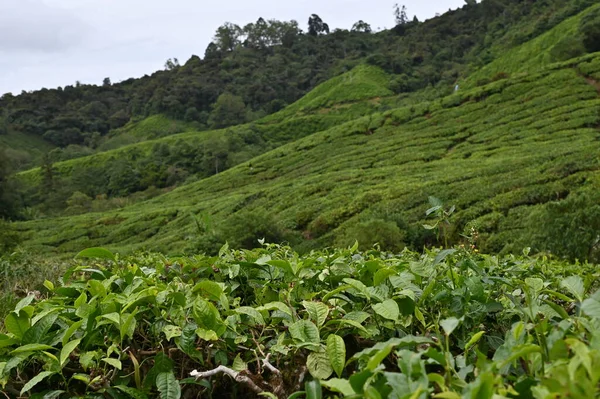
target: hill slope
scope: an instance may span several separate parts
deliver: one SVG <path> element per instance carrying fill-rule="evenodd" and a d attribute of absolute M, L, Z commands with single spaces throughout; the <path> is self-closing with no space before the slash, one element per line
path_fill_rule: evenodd
<path fill-rule="evenodd" d="M 466 226 L 475 226 L 479 232 L 478 244 L 484 251 L 518 250 L 522 239 L 539 236 L 540 230 L 530 219 L 543 211 L 548 202 L 576 197 L 598 186 L 600 179 L 598 154 L 600 150 L 600 100 L 595 80 L 600 72 L 600 53 L 533 74 L 502 80 L 433 101 L 409 105 L 357 119 L 295 141 L 210 178 L 184 186 L 158 198 L 114 212 L 23 223 L 17 225 L 27 238 L 26 246 L 40 250 L 75 251 L 85 246 L 106 245 L 122 252 L 145 248 L 174 252 L 196 248 L 212 250 L 211 245 L 225 240 L 245 244 L 245 233 L 287 239 L 305 249 L 328 244 L 346 245 L 361 231 L 367 231 L 366 243 L 391 239 L 416 246 L 436 241 L 422 229 L 427 197 L 433 195 L 458 209 L 452 220 L 454 228 L 441 232 L 454 241 Z M 206 229 L 196 223 L 191 215 L 209 212 L 216 227 Z"/>

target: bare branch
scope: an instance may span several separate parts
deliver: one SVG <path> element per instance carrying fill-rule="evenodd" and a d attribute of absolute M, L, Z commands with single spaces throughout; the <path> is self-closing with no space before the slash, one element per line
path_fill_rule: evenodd
<path fill-rule="evenodd" d="M 270 363 L 269 359 L 271 355 L 270 352 L 262 362 L 264 367 L 268 368 L 270 371 L 276 374 L 281 374 L 281 372 Z"/>
<path fill-rule="evenodd" d="M 261 393 L 265 391 L 257 385 L 247 376 L 233 370 L 227 367 L 221 365 L 214 369 L 202 372 L 198 372 L 197 370 L 193 370 L 190 374 L 190 376 L 194 377 L 198 380 L 208 378 L 220 374 L 224 374 L 228 375 L 238 382 L 247 385 L 250 389 L 256 393 Z"/>

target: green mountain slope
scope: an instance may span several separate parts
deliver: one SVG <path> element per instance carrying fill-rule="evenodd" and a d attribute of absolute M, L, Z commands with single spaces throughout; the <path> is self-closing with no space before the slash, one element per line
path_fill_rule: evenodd
<path fill-rule="evenodd" d="M 161 188 L 180 182 L 176 176 L 207 177 L 266 152 L 278 146 L 388 107 L 407 100 L 390 97 L 391 91 L 387 88 L 391 77 L 375 66 L 362 65 L 321 85 L 307 96 L 283 110 L 253 123 L 211 131 L 190 131 L 150 140 L 142 140 L 162 135 L 168 129 L 190 129 L 185 125 L 157 115 L 129 125 L 117 132 L 113 140 L 123 143 L 127 140 L 141 140 L 141 142 L 94 154 L 53 164 L 53 185 L 60 188 L 55 194 L 64 204 L 74 192 L 78 192 L 94 197 L 101 194 L 118 195 L 128 195 L 147 188 L 151 185 Z M 18 174 L 18 179 L 33 191 L 41 182 L 43 175 L 39 167 Z M 123 170 L 129 170 L 126 188 L 122 183 Z"/>
<path fill-rule="evenodd" d="M 322 83 L 364 63 L 379 67 L 394 77 L 390 89 L 396 94 L 409 92 L 414 93 L 428 87 L 444 88 L 453 87 L 457 79 L 464 78 L 474 67 L 486 65 L 517 45 L 538 36 L 567 18 L 594 4 L 596 0 L 547 0 L 540 2 L 513 0 L 486 0 L 467 4 L 460 8 L 423 22 L 402 17 L 398 25 L 389 30 L 374 32 L 362 20 L 361 29 L 336 29 L 331 32 L 303 33 L 301 24 L 295 21 L 260 20 L 242 27 L 227 23 L 219 28 L 202 58 L 194 55 L 183 65 L 169 59 L 164 70 L 139 78 L 116 83 L 105 78 L 102 86 L 77 83 L 63 87 L 0 96 L 0 135 L 14 134 L 35 137 L 60 148 L 55 156 L 56 160 L 63 160 L 90 154 L 98 149 L 111 149 L 136 142 L 153 134 L 129 132 L 128 123 L 150 117 L 166 118 L 194 125 L 195 130 L 217 129 L 256 120 L 280 110 L 293 103 Z M 219 112 L 219 104 L 228 103 L 236 108 L 234 112 Z M 177 133 L 180 129 L 163 129 L 161 133 Z M 34 153 L 34 160 L 22 168 L 38 165 Z M 3 144 L 12 149 L 12 143 L 5 140 Z"/>
<path fill-rule="evenodd" d="M 600 100 L 595 80 L 600 70 L 600 53 L 532 74 L 502 80 L 433 101 L 419 103 L 372 114 L 295 141 L 217 175 L 182 187 L 155 199 L 113 212 L 22 223 L 16 225 L 27 239 L 26 246 L 40 250 L 75 251 L 85 246 L 105 245 L 122 252 L 145 248 L 173 252 L 209 247 L 212 242 L 245 242 L 239 233 L 249 231 L 288 240 L 303 249 L 330 244 L 344 245 L 354 240 L 357 232 L 370 231 L 365 240 L 385 242 L 388 235 L 414 246 L 435 242 L 435 237 L 422 229 L 428 196 L 435 196 L 459 209 L 452 220 L 454 227 L 443 234 L 456 241 L 464 228 L 474 226 L 479 232 L 478 245 L 485 251 L 519 250 L 522 239 L 541 234 L 539 228 L 529 219 L 545 209 L 546 203 L 576 196 L 600 185 L 598 153 L 600 149 Z M 207 230 L 196 223 L 191 215 L 202 212 L 212 215 L 213 227 Z M 256 215 L 265 219 L 262 227 Z"/>
<path fill-rule="evenodd" d="M 488 79 L 499 74 L 526 73 L 538 70 L 553 63 L 559 62 L 585 54 L 585 49 L 582 43 L 580 28 L 583 19 L 600 13 L 600 3 L 564 21 L 554 28 L 525 44 L 509 50 L 503 55 L 469 76 L 466 83 L 471 86 L 483 79 Z"/>

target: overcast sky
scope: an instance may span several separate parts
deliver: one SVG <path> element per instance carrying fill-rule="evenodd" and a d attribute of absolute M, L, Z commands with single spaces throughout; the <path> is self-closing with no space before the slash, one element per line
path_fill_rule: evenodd
<path fill-rule="evenodd" d="M 373 29 L 393 27 L 393 0 L 222 0 L 209 2 L 205 0 L 0 0 L 0 94 L 10 92 L 17 94 L 24 90 L 34 90 L 68 85 L 76 82 L 100 84 L 105 76 L 116 82 L 132 77 L 139 77 L 162 68 L 167 58 L 178 58 L 183 65 L 193 53 L 202 57 L 218 26 L 227 21 L 243 25 L 259 18 L 298 21 L 304 31 L 310 14 L 316 13 L 333 28 L 350 28 L 359 18 L 371 24 Z M 410 19 L 414 15 L 423 20 L 463 5 L 465 0 L 405 0 L 397 2 L 406 5 Z"/>

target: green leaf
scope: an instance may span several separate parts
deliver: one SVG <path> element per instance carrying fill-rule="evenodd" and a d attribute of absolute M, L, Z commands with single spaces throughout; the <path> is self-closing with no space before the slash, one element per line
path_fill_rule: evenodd
<path fill-rule="evenodd" d="M 154 365 L 146 375 L 143 383 L 143 387 L 146 391 L 152 389 L 155 385 L 158 374 L 172 372 L 174 367 L 173 361 L 163 352 L 159 352 L 154 358 Z"/>
<path fill-rule="evenodd" d="M 209 280 L 204 280 L 195 285 L 193 292 L 195 293 L 200 291 L 203 297 L 207 298 L 216 302 L 220 301 L 221 294 L 223 293 L 222 287 L 218 284 Z"/>
<path fill-rule="evenodd" d="M 102 361 L 106 363 L 119 370 L 123 369 L 122 368 L 122 364 L 120 360 L 112 358 L 103 358 Z"/>
<path fill-rule="evenodd" d="M 312 352 L 308 355 L 307 360 L 307 367 L 310 373 L 314 378 L 323 380 L 329 378 L 333 372 L 327 353 L 323 350 L 316 352 Z"/>
<path fill-rule="evenodd" d="M 321 381 L 321 385 L 333 392 L 340 393 L 345 396 L 352 396 L 357 394 L 352 387 L 349 381 L 345 379 L 333 378 L 326 381 Z"/>
<path fill-rule="evenodd" d="M 103 318 L 109 320 L 114 323 L 117 327 L 120 327 L 121 321 L 120 314 L 116 312 L 112 312 L 114 313 L 105 314 L 100 316 L 99 318 Z"/>
<path fill-rule="evenodd" d="M 21 346 L 9 353 L 12 355 L 14 355 L 19 353 L 23 353 L 40 351 L 51 350 L 55 348 L 53 347 L 48 345 L 40 344 L 29 344 Z"/>
<path fill-rule="evenodd" d="M 465 346 L 465 351 L 466 351 L 478 342 L 485 333 L 485 331 L 481 331 L 473 335 L 473 337 L 469 340 Z"/>
<path fill-rule="evenodd" d="M 309 315 L 310 319 L 316 323 L 320 328 L 325 322 L 329 313 L 329 307 L 321 302 L 313 302 L 303 301 L 302 303 L 304 307 Z"/>
<path fill-rule="evenodd" d="M 392 338 L 387 341 L 383 342 L 379 342 L 371 347 L 363 350 L 353 355 L 352 359 L 359 359 L 365 357 L 371 357 L 375 353 L 385 348 L 390 344 L 394 347 L 403 347 L 415 345 L 426 344 L 433 344 L 434 342 L 430 338 L 419 336 L 415 336 L 409 335 L 402 338 Z"/>
<path fill-rule="evenodd" d="M 66 344 L 62 349 L 60 355 L 60 366 L 63 367 L 66 363 L 70 355 L 77 347 L 80 343 L 82 339 L 76 339 Z"/>
<path fill-rule="evenodd" d="M 58 317 L 58 313 L 54 312 L 47 315 L 43 317 L 35 324 L 24 333 L 22 341 L 23 344 L 36 343 L 40 343 L 51 328 L 54 324 Z"/>
<path fill-rule="evenodd" d="M 454 317 L 450 317 L 439 322 L 440 325 L 443 329 L 446 335 L 446 336 L 450 336 L 453 332 L 458 326 L 460 323 L 462 321 Z"/>
<path fill-rule="evenodd" d="M 79 361 L 79 362 L 86 371 L 95 364 L 95 360 L 98 353 L 91 351 L 80 354 Z"/>
<path fill-rule="evenodd" d="M 107 291 L 103 284 L 100 281 L 96 280 L 89 280 L 88 283 L 89 288 L 88 290 L 93 296 L 97 296 L 101 298 L 103 298 L 107 295 Z"/>
<path fill-rule="evenodd" d="M 73 323 L 65 332 L 62 338 L 62 343 L 64 347 L 71 337 L 75 332 L 78 329 L 82 326 L 84 320 L 80 320 L 80 321 Z"/>
<path fill-rule="evenodd" d="M 600 319 L 600 289 L 591 297 L 583 301 L 581 308 L 584 313 L 593 318 Z"/>
<path fill-rule="evenodd" d="M 271 260 L 266 263 L 272 266 L 276 267 L 282 270 L 286 273 L 293 275 L 297 275 L 296 274 L 298 270 L 293 268 L 289 261 L 283 260 Z"/>
<path fill-rule="evenodd" d="M 195 331 L 198 337 L 206 341 L 215 341 L 219 339 L 219 338 L 216 332 L 212 330 L 208 330 L 200 328 L 199 328 Z"/>
<path fill-rule="evenodd" d="M 435 266 L 442 262 L 449 256 L 458 251 L 454 249 L 447 249 L 439 252 L 436 256 L 433 263 L 433 266 Z"/>
<path fill-rule="evenodd" d="M 580 276 L 572 275 L 561 281 L 560 286 L 566 289 L 580 302 L 582 302 L 585 291 L 583 279 Z"/>
<path fill-rule="evenodd" d="M 0 333 L 0 349 L 4 348 L 5 347 L 12 346 L 19 343 L 20 342 L 16 339 L 10 338 L 7 336 L 2 336 Z"/>
<path fill-rule="evenodd" d="M 15 307 L 16 308 L 12 311 L 17 315 L 19 315 L 20 311 L 27 306 L 29 306 L 34 299 L 35 299 L 35 295 L 28 295 L 27 297 L 20 300 Z"/>
<path fill-rule="evenodd" d="M 99 259 L 110 260 L 116 263 L 116 259 L 113 253 L 103 248 L 88 248 L 78 253 L 75 257 L 75 259 L 86 258 L 95 258 Z"/>
<path fill-rule="evenodd" d="M 263 305 L 256 308 L 257 311 L 261 311 L 268 310 L 266 311 L 278 310 L 292 316 L 292 313 L 289 306 L 282 302 L 271 302 Z"/>
<path fill-rule="evenodd" d="M 388 344 L 376 352 L 369 360 L 367 364 L 367 369 L 371 371 L 375 371 L 375 370 L 391 352 L 394 347 L 396 346 L 394 342 L 389 342 Z"/>
<path fill-rule="evenodd" d="M 306 382 L 305 385 L 306 399 L 322 399 L 322 388 L 319 381 L 317 380 L 311 380 L 313 381 Z"/>
<path fill-rule="evenodd" d="M 369 332 L 363 325 L 356 321 L 351 319 L 334 319 L 326 323 L 326 327 L 327 326 L 338 324 L 345 327 L 358 329 L 358 330 L 368 336 Z"/>
<path fill-rule="evenodd" d="M 526 278 L 525 280 L 525 284 L 529 287 L 533 289 L 536 293 L 540 292 L 544 287 L 544 282 L 545 281 L 540 278 Z"/>
<path fill-rule="evenodd" d="M 30 317 L 25 311 L 21 310 L 18 315 L 12 312 L 5 318 L 4 325 L 7 331 L 12 334 L 19 339 L 22 339 L 25 333 L 30 327 Z"/>
<path fill-rule="evenodd" d="M 327 354 L 328 354 L 330 363 L 333 369 L 338 376 L 341 377 L 346 361 L 346 350 L 345 343 L 342 337 L 334 334 L 330 334 L 327 339 Z"/>
<path fill-rule="evenodd" d="M 301 320 L 296 322 L 289 327 L 289 331 L 293 339 L 294 339 L 303 343 L 309 343 L 320 344 L 320 336 L 319 331 L 317 327 L 313 322 L 306 320 Z"/>
<path fill-rule="evenodd" d="M 121 385 L 117 385 L 119 386 L 115 386 L 115 388 L 125 393 L 135 399 L 148 399 L 148 397 L 143 391 L 125 386 Z"/>
<path fill-rule="evenodd" d="M 181 327 L 173 325 L 166 325 L 168 326 L 163 327 L 162 331 L 164 332 L 168 341 L 175 337 L 180 337 L 182 333 L 182 331 Z"/>
<path fill-rule="evenodd" d="M 55 286 L 54 285 L 51 281 L 47 280 L 45 280 L 43 284 L 45 288 L 47 288 L 50 292 L 54 291 Z"/>
<path fill-rule="evenodd" d="M 365 297 L 370 300 L 370 295 L 367 288 L 365 284 L 358 280 L 353 279 L 349 278 L 344 278 L 343 281 L 350 286 L 358 291 Z"/>
<path fill-rule="evenodd" d="M 232 369 L 235 371 L 240 372 L 248 369 L 248 367 L 247 363 L 242 360 L 240 354 L 238 353 L 233 362 Z"/>
<path fill-rule="evenodd" d="M 180 399 L 181 395 L 181 389 L 179 383 L 174 376 L 173 372 L 164 372 L 159 374 L 156 379 L 156 386 L 160 394 L 160 399 Z"/>
<path fill-rule="evenodd" d="M 178 340 L 178 344 L 180 348 L 183 352 L 189 356 L 195 355 L 197 350 L 196 348 L 196 344 L 198 337 L 197 330 L 199 329 L 195 323 L 187 323 L 182 330 L 180 328 L 180 337 Z M 206 336 L 202 339 L 208 340 Z M 213 335 L 216 336 L 216 334 Z"/>
<path fill-rule="evenodd" d="M 20 395 L 23 396 L 23 395 L 45 379 L 55 374 L 55 372 L 49 371 L 45 371 L 40 373 L 34 377 L 25 384 L 20 392 Z"/>
<path fill-rule="evenodd" d="M 239 314 L 244 314 L 249 316 L 253 319 L 256 324 L 261 325 L 265 325 L 265 323 L 264 319 L 260 313 L 255 309 L 251 307 L 247 306 L 243 306 L 236 308 L 234 311 Z"/>
<path fill-rule="evenodd" d="M 66 392 L 62 390 L 55 390 L 53 391 L 48 392 L 41 398 L 44 399 L 55 399 L 57 398 L 64 393 Z"/>
<path fill-rule="evenodd" d="M 382 268 L 376 272 L 373 278 L 373 286 L 377 286 L 384 282 L 389 276 L 396 275 L 397 273 L 394 269 L 388 268 Z"/>
<path fill-rule="evenodd" d="M 379 315 L 384 318 L 395 321 L 398 321 L 399 316 L 400 312 L 399 307 L 396 301 L 392 299 L 388 299 L 383 302 L 376 304 L 372 306 L 373 310 Z"/>
<path fill-rule="evenodd" d="M 514 348 L 513 352 L 510 355 L 499 367 L 501 369 L 512 363 L 514 361 L 527 355 L 531 353 L 537 353 L 541 352 L 541 348 L 537 345 L 531 344 L 525 344 L 527 345 L 522 345 Z"/>
<path fill-rule="evenodd" d="M 135 317 L 137 312 L 130 313 L 132 314 L 125 313 L 120 316 L 121 319 L 120 332 L 121 341 L 127 336 L 131 339 L 133 339 L 137 322 Z"/>

